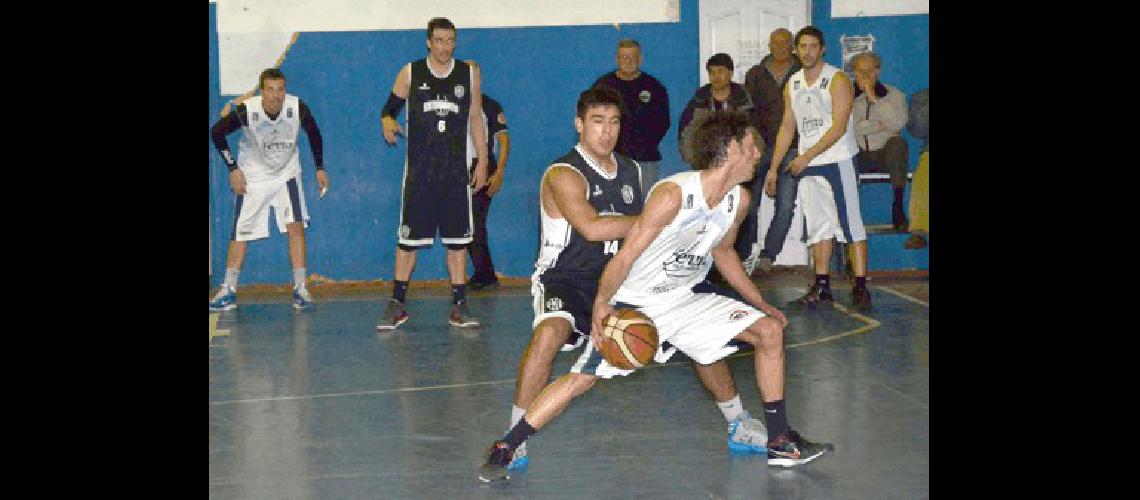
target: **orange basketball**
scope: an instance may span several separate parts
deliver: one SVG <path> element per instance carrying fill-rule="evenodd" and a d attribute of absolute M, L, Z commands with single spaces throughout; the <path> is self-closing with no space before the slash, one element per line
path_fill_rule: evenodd
<path fill-rule="evenodd" d="M 628 370 L 643 367 L 651 362 L 657 350 L 659 342 L 657 329 L 652 320 L 642 313 L 634 309 L 615 309 L 613 313 L 607 316 L 603 321 L 603 338 L 600 350 L 603 357 L 610 364 L 618 368 Z"/>

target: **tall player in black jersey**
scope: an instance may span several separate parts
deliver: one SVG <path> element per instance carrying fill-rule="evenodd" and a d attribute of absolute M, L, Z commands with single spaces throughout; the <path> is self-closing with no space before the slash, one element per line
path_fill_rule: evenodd
<path fill-rule="evenodd" d="M 467 256 L 467 246 L 472 240 L 471 193 L 486 186 L 488 162 L 485 132 L 482 126 L 482 98 L 479 67 L 455 59 L 456 28 L 447 18 L 433 18 L 428 24 L 426 43 L 430 56 L 406 64 L 398 73 L 390 95 L 381 113 L 384 139 L 394 145 L 397 133 L 403 133 L 395 118 L 406 100 L 408 104 L 406 118 L 408 142 L 404 174 L 401 213 L 395 266 L 393 295 L 377 325 L 377 330 L 393 330 L 409 318 L 405 308 L 406 293 L 416 258 L 416 250 L 432 247 L 438 229 L 441 243 L 447 247 L 447 266 L 453 298 L 448 320 L 453 327 L 478 327 L 479 323 L 469 312 L 465 295 Z M 467 136 L 469 128 L 473 139 L 477 161 L 473 173 L 468 170 Z"/>
<path fill-rule="evenodd" d="M 591 333 L 591 314 L 599 277 L 644 206 L 639 163 L 613 151 L 618 141 L 623 103 L 621 95 L 611 88 L 602 86 L 580 93 L 575 124 L 580 138 L 578 144 L 547 168 L 540 185 L 541 248 L 532 281 L 535 314 L 532 337 L 521 356 L 509 429 L 518 426 L 528 408 L 547 384 L 553 360 L 560 350 L 569 351 L 581 346 Z M 694 364 L 700 380 L 713 394 L 729 425 L 728 446 L 735 451 L 765 453 L 767 437 L 764 425 L 744 411 L 727 365 L 723 360 L 706 366 Z M 504 470 L 481 475 L 483 481 L 502 479 L 496 473 L 525 468 L 528 463 L 526 447 L 522 443 L 504 458 L 511 460 Z"/>

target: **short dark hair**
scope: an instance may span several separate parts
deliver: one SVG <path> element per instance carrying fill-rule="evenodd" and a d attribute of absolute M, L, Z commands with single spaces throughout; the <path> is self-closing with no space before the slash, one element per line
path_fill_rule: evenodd
<path fill-rule="evenodd" d="M 744 138 L 754 127 L 745 112 L 741 111 L 712 112 L 690 126 L 697 126 L 692 142 L 693 146 L 693 169 L 698 171 L 707 169 L 724 160 L 729 143 L 733 140 L 742 142 Z"/>
<path fill-rule="evenodd" d="M 608 86 L 603 85 L 599 85 L 586 90 L 581 93 L 577 102 L 577 111 L 576 116 L 581 119 L 585 120 L 588 109 L 592 107 L 611 105 L 616 106 L 623 116 L 625 114 L 623 98 L 620 93 Z"/>
<path fill-rule="evenodd" d="M 734 71 L 734 64 L 731 56 L 726 53 L 718 53 L 711 56 L 706 63 L 706 71 L 713 65 L 726 67 L 730 71 Z"/>
<path fill-rule="evenodd" d="M 286 78 L 284 74 L 279 69 L 275 68 L 269 68 L 262 71 L 259 77 L 259 83 L 258 88 L 264 90 L 265 80 L 270 79 L 276 79 L 285 80 Z"/>
<path fill-rule="evenodd" d="M 802 28 L 796 33 L 793 44 L 798 46 L 799 41 L 803 35 L 810 35 L 816 38 L 819 42 L 821 47 L 825 47 L 826 45 L 822 31 L 814 26 L 809 25 Z"/>
<path fill-rule="evenodd" d="M 455 25 L 451 21 L 446 18 L 440 17 L 436 17 L 429 21 L 427 29 L 427 39 L 432 39 L 433 30 L 438 29 L 443 29 L 456 31 Z"/>

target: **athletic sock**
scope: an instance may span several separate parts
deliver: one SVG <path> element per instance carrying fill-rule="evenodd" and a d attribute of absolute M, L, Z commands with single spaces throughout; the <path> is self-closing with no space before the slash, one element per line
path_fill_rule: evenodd
<path fill-rule="evenodd" d="M 455 283 L 451 285 L 452 300 L 452 304 L 457 304 L 461 302 L 465 301 L 465 284 L 456 285 Z"/>
<path fill-rule="evenodd" d="M 517 406 L 512 406 L 511 416 L 509 424 L 508 429 L 513 428 L 525 414 L 525 409 Z"/>
<path fill-rule="evenodd" d="M 409 281 L 405 281 L 393 280 L 394 286 L 392 298 L 396 300 L 401 303 L 406 302 L 406 295 L 409 285 Z"/>
<path fill-rule="evenodd" d="M 893 195 L 893 203 L 892 208 L 895 209 L 902 210 L 903 202 L 904 188 L 894 188 Z"/>
<path fill-rule="evenodd" d="M 771 441 L 785 432 L 787 428 L 784 399 L 773 402 L 764 402 L 763 406 L 766 419 L 766 424 L 768 431 L 769 440 Z"/>
<path fill-rule="evenodd" d="M 306 268 L 304 267 L 293 268 L 293 281 L 295 287 L 304 286 L 306 277 Z"/>
<path fill-rule="evenodd" d="M 716 403 L 722 412 L 726 420 L 731 423 L 744 413 L 744 410 L 738 393 L 732 399 L 724 402 L 718 402 Z"/>
<path fill-rule="evenodd" d="M 518 423 L 509 431 L 502 441 L 508 444 L 512 453 L 524 442 L 532 435 L 537 432 L 525 419 L 525 417 L 520 419 Z"/>
<path fill-rule="evenodd" d="M 828 290 L 830 289 L 829 280 L 829 274 L 816 274 L 816 283 L 820 285 L 823 289 Z"/>
<path fill-rule="evenodd" d="M 226 273 L 224 283 L 225 284 L 235 291 L 240 273 L 240 269 L 232 268 L 226 268 Z"/>
<path fill-rule="evenodd" d="M 865 288 L 866 286 L 866 277 L 864 276 L 856 276 L 855 279 L 855 287 L 860 288 Z"/>

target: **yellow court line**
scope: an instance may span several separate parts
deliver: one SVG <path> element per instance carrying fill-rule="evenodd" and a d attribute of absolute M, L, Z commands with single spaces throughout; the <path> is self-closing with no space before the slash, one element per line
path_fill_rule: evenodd
<path fill-rule="evenodd" d="M 518 380 L 514 378 L 503 380 L 405 388 L 308 395 L 304 396 L 283 396 L 237 400 L 211 401 L 209 405 L 221 405 L 245 403 L 315 399 L 321 398 L 415 392 L 442 389 L 451 389 L 490 385 L 513 384 Z M 809 341 L 786 345 L 784 349 L 790 349 L 833 341 L 842 338 L 865 333 L 882 325 L 879 321 L 857 313 L 852 312 L 840 304 L 832 303 L 835 309 L 866 323 L 864 326 L 845 332 Z M 641 369 L 647 369 L 670 366 L 690 365 L 692 361 L 680 361 L 649 365 Z M 211 340 L 217 321 L 217 317 L 221 314 L 211 314 Z M 738 352 L 723 359 L 729 359 L 751 355 L 751 353 Z M 228 335 L 229 331 L 225 330 L 223 335 Z"/>
<path fill-rule="evenodd" d="M 210 313 L 209 330 L 209 339 L 211 342 L 213 338 L 217 336 L 228 336 L 231 330 L 217 330 L 217 324 L 220 318 L 221 313 Z"/>
<path fill-rule="evenodd" d="M 900 292 L 884 286 L 876 286 L 876 287 L 887 292 L 909 301 L 925 306 L 929 307 L 929 303 L 907 295 Z"/>

